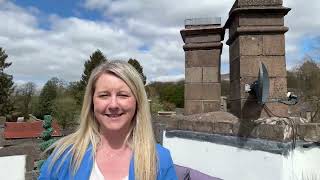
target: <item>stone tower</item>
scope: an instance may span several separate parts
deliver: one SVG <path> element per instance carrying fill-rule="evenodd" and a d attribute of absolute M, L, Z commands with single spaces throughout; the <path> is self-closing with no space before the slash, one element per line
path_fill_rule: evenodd
<path fill-rule="evenodd" d="M 185 52 L 185 101 L 184 105 L 185 109 L 185 115 L 216 111 L 220 110 L 220 98 L 221 94 L 220 73 L 220 65 L 222 49 L 223 44 L 221 42 L 224 36 L 224 30 L 221 26 L 220 18 L 212 19 L 206 18 L 200 18 L 196 19 L 187 19 L 185 22 L 185 29 L 180 31 L 182 37 L 185 44 L 183 48 Z"/>
<path fill-rule="evenodd" d="M 291 9 L 282 6 L 282 0 L 236 0 L 229 13 L 229 17 L 224 27 L 229 29 L 229 39 L 226 41 L 229 46 L 230 76 L 230 111 L 241 119 L 256 119 L 260 117 L 279 116 L 288 116 L 288 106 L 275 101 L 278 99 L 282 99 L 286 98 L 287 89 L 286 74 L 285 45 L 285 33 L 289 30 L 284 25 L 284 17 Z M 245 84 L 251 84 L 258 78 L 259 64 L 261 61 L 265 64 L 270 78 L 269 101 L 265 106 L 259 105 L 255 97 L 244 91 Z"/>

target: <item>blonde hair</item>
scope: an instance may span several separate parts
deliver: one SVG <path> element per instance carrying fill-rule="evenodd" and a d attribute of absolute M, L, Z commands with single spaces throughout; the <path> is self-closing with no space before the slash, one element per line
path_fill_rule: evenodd
<path fill-rule="evenodd" d="M 92 144 L 92 154 L 95 155 L 100 140 L 99 131 L 99 125 L 94 117 L 93 108 L 93 96 L 95 89 L 95 84 L 97 80 L 102 74 L 111 73 L 122 79 L 130 88 L 137 101 L 136 113 L 131 124 L 131 127 L 127 137 L 127 142 L 133 150 L 134 158 L 134 167 L 135 178 L 141 180 L 152 180 L 156 179 L 157 171 L 157 163 L 156 144 L 152 127 L 150 109 L 141 76 L 131 65 L 123 61 L 110 61 L 100 65 L 94 69 L 89 79 L 87 84 L 80 116 L 80 125 L 77 131 L 61 139 L 52 145 L 49 149 L 53 149 L 54 148 L 52 161 L 49 167 L 51 168 L 57 161 L 63 155 L 61 163 L 59 164 L 58 169 L 59 169 L 67 157 L 63 154 L 71 155 L 71 161 L 70 165 L 72 169 L 73 175 L 78 170 L 85 153 L 90 143 Z"/>

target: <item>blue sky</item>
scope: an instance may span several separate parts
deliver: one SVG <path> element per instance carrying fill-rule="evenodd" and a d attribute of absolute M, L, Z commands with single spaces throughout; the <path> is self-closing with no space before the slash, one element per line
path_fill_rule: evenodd
<path fill-rule="evenodd" d="M 182 1 L 162 0 L 155 1 L 139 0 L 67 0 L 63 1 L 51 0 L 0 0 L 0 47 L 4 48 L 9 56 L 8 60 L 14 64 L 6 71 L 14 76 L 15 83 L 19 84 L 31 81 L 35 82 L 40 86 L 53 77 L 61 78 L 67 81 L 79 81 L 83 68 L 83 64 L 96 49 L 100 49 L 109 59 L 118 59 L 127 60 L 131 58 L 138 59 L 142 65 L 148 81 L 169 81 L 184 78 L 184 53 L 182 48 L 183 44 L 179 31 L 184 28 L 184 19 L 192 17 L 222 17 L 222 24 L 224 24 L 229 10 L 235 0 L 214 1 L 210 0 L 186 0 Z M 314 51 L 314 46 L 320 42 L 319 34 L 320 24 L 319 18 L 320 14 L 317 9 L 320 5 L 320 1 L 310 0 L 306 3 L 301 1 L 284 0 L 284 6 L 293 8 L 285 18 L 285 25 L 290 28 L 286 35 L 286 51 L 287 69 L 293 68 L 302 62 L 303 57 L 307 54 L 319 62 L 319 51 Z M 221 68 L 222 73 L 228 73 L 229 69 L 228 60 L 228 46 L 224 44 Z"/>
<path fill-rule="evenodd" d="M 73 17 L 74 17 L 91 20 L 94 21 L 98 20 L 102 20 L 104 19 L 101 13 L 96 10 L 92 10 L 88 9 L 83 6 L 84 1 L 74 0 L 56 1 L 58 0 L 14 0 L 14 3 L 18 6 L 25 8 L 35 8 L 39 10 L 45 15 L 51 14 L 55 14 L 64 18 Z M 42 23 L 46 24 L 48 22 L 44 21 Z"/>

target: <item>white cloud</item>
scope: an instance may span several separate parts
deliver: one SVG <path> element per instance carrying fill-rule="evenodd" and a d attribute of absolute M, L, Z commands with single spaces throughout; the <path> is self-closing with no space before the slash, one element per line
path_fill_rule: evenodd
<path fill-rule="evenodd" d="M 109 0 L 91 0 L 89 1 L 85 1 L 84 5 L 82 5 L 86 8 L 91 9 L 103 9 L 109 6 L 107 5 L 110 4 L 111 1 Z"/>
<path fill-rule="evenodd" d="M 185 78 L 184 74 L 180 74 L 178 75 L 168 75 L 160 76 L 154 79 L 154 81 L 159 81 L 166 82 L 177 81 L 181 80 Z"/>
<path fill-rule="evenodd" d="M 107 55 L 111 57 L 120 54 L 129 50 L 135 50 L 140 44 L 139 40 L 133 37 L 128 36 L 122 29 L 114 28 L 103 22 L 96 22 L 84 20 L 76 18 L 69 18 L 65 19 L 57 17 L 51 17 L 52 29 L 48 30 L 39 30 L 35 16 L 25 11 L 21 11 L 15 6 L 11 5 L 5 10 L 0 10 L 0 19 L 9 19 L 8 23 L 0 27 L 0 43 L 3 44 L 6 51 L 9 56 L 8 60 L 14 63 L 8 68 L 8 72 L 13 74 L 16 81 L 26 81 L 27 78 L 38 80 L 42 83 L 54 76 L 62 78 L 69 81 L 79 80 L 81 74 L 83 70 L 84 61 L 88 58 L 91 53 L 97 49 L 101 50 Z M 21 15 L 22 18 L 16 18 Z M 130 54 L 129 52 L 126 56 Z"/>
<path fill-rule="evenodd" d="M 0 46 L 4 48 L 9 56 L 8 60 L 14 63 L 8 70 L 14 77 L 17 82 L 26 82 L 31 80 L 40 84 L 55 76 L 71 81 L 79 80 L 82 72 L 84 62 L 94 50 L 99 49 L 110 59 L 122 59 L 137 58 L 142 65 L 149 81 L 164 80 L 176 80 L 184 77 L 184 53 L 182 48 L 183 44 L 179 31 L 184 28 L 184 19 L 195 17 L 208 17 L 221 16 L 223 26 L 234 0 L 217 1 L 207 0 L 198 1 L 194 0 L 175 1 L 167 0 L 152 1 L 148 0 L 86 0 L 82 6 L 90 10 L 97 10 L 105 15 L 106 21 L 96 21 L 81 19 L 73 17 L 65 18 L 48 14 L 46 18 L 49 28 L 44 29 L 40 26 L 43 21 L 39 16 L 41 10 L 34 8 L 22 8 L 8 1 L 0 0 Z M 320 5 L 320 1 L 312 0 L 305 2 L 284 0 L 285 6 L 293 8 L 285 18 L 289 31 L 286 35 L 287 67 L 293 67 L 301 55 L 301 42 L 303 38 L 319 36 L 320 22 L 316 20 L 319 16 L 317 9 Z M 221 60 L 225 68 L 228 61 L 228 47 L 225 43 Z M 145 51 L 138 50 L 144 47 Z M 226 34 L 225 39 L 229 39 Z"/>
<path fill-rule="evenodd" d="M 291 68 L 296 66 L 297 63 L 301 62 L 304 55 L 303 48 L 303 40 L 307 38 L 312 38 L 319 37 L 320 21 L 316 20 L 320 18 L 319 6 L 320 8 L 320 1 L 313 0 L 311 1 L 299 1 L 285 0 L 284 3 L 285 6 L 291 8 L 291 10 L 285 18 L 285 24 L 288 28 L 289 26 L 289 30 L 286 34 L 286 42 L 287 64 L 287 68 L 291 69 Z"/>

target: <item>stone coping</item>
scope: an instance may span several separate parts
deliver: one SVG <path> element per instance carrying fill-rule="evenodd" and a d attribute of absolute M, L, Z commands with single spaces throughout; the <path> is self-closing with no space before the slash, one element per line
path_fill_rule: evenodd
<path fill-rule="evenodd" d="M 17 145 L 32 144 L 40 144 L 43 140 L 40 138 L 26 138 L 24 139 L 2 139 L 2 141 L 0 141 L 0 146 L 13 146 Z"/>
<path fill-rule="evenodd" d="M 226 29 L 230 28 L 231 25 L 234 20 L 235 17 L 240 14 L 240 15 L 244 15 L 258 14 L 256 15 L 263 14 L 269 14 L 267 15 L 274 14 L 272 15 L 277 14 L 283 16 L 285 16 L 291 9 L 292 8 L 282 7 L 284 6 L 280 6 L 278 7 L 252 7 L 240 8 L 236 8 L 231 10 L 228 18 L 223 28 Z"/>
<path fill-rule="evenodd" d="M 234 9 L 231 10 L 229 14 L 229 18 L 226 22 L 225 27 L 229 25 L 230 25 L 229 19 L 232 19 L 235 15 L 240 14 L 249 14 L 262 13 L 266 13 L 279 14 L 285 16 L 291 9 L 291 8 L 280 6 L 254 6 L 250 7 L 238 7 Z"/>
<path fill-rule="evenodd" d="M 225 30 L 223 27 L 212 27 L 200 26 L 196 28 L 189 28 L 180 30 L 180 33 L 184 42 L 185 42 L 185 38 L 188 36 L 197 35 L 203 35 L 201 34 L 208 35 L 219 35 L 221 38 L 221 42 L 224 38 Z"/>
<path fill-rule="evenodd" d="M 282 5 L 283 4 L 282 2 L 280 3 L 275 4 L 268 2 L 270 3 L 263 3 L 256 2 L 260 0 L 255 0 L 251 2 L 255 2 L 257 3 L 253 5 L 252 3 L 251 5 L 247 4 L 248 5 L 243 4 L 241 5 L 237 4 L 237 1 L 235 2 L 229 11 L 228 15 L 231 16 L 232 14 L 233 13 L 240 9 L 240 10 L 243 9 L 279 9 L 283 8 L 290 9 L 292 8 L 287 8 Z M 273 0 L 268 0 L 271 1 L 275 1 Z"/>
<path fill-rule="evenodd" d="M 183 45 L 183 47 L 184 51 L 193 50 L 204 50 L 217 49 L 221 49 L 222 51 L 223 43 L 219 42 L 214 42 L 212 43 L 190 43 Z"/>
<path fill-rule="evenodd" d="M 236 0 L 232 7 L 231 8 L 228 13 L 230 15 L 235 9 L 242 8 L 248 8 L 265 7 L 282 7 L 283 5 L 283 4 L 282 0 Z"/>
<path fill-rule="evenodd" d="M 297 147 L 301 147 L 308 148 L 312 146 L 320 147 L 320 143 L 313 143 L 302 141 L 298 141 L 294 143 L 292 142 L 281 142 L 270 140 L 261 139 L 253 138 L 247 138 L 234 136 L 230 136 L 217 134 L 211 134 L 207 133 L 190 131 L 176 130 L 170 130 L 165 132 L 165 136 L 169 138 L 175 137 L 194 140 L 210 142 L 218 144 L 232 146 L 238 148 L 250 150 L 257 150 L 277 154 L 288 155 L 293 148 Z"/>
<path fill-rule="evenodd" d="M 161 134 L 163 131 L 178 130 L 198 132 L 231 136 L 235 136 L 249 138 L 254 138 L 277 141 L 280 142 L 290 142 L 294 140 L 302 140 L 308 142 L 320 142 L 320 123 L 305 123 L 297 118 L 284 119 L 278 118 L 261 119 L 253 121 L 253 120 L 240 120 L 233 115 L 227 112 L 222 112 L 213 112 L 186 116 L 180 115 L 167 117 L 161 116 L 157 116 L 153 117 L 154 128 L 157 139 L 160 143 L 162 141 Z"/>

